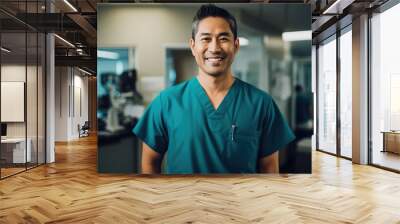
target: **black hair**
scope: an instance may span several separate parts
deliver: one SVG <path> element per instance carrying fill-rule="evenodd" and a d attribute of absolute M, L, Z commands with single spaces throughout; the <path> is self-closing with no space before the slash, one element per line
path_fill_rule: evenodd
<path fill-rule="evenodd" d="M 302 92 L 303 91 L 303 87 L 301 85 L 297 84 L 296 86 L 295 84 L 295 91 L 298 92 Z"/>
<path fill-rule="evenodd" d="M 231 14 L 226 10 L 222 8 L 216 6 L 212 4 L 207 4 L 209 5 L 203 5 L 199 8 L 197 12 L 193 19 L 192 26 L 192 37 L 194 40 L 198 29 L 198 25 L 201 20 L 206 18 L 209 17 L 220 17 L 226 20 L 227 21 L 234 36 L 234 39 L 237 39 L 237 25 L 236 20 L 232 14 Z"/>

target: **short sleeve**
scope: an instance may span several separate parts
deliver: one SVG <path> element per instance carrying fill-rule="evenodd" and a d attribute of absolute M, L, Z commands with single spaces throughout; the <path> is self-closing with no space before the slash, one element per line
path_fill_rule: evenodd
<path fill-rule="evenodd" d="M 161 95 L 158 95 L 151 103 L 147 108 L 142 116 L 136 125 L 132 130 L 134 134 L 144 142 L 151 148 L 162 155 L 166 152 L 168 144 L 168 139 L 166 126 L 163 119 L 162 112 L 162 108 Z"/>
<path fill-rule="evenodd" d="M 275 152 L 282 148 L 289 143 L 295 139 L 295 136 L 289 126 L 287 122 L 279 110 L 276 104 L 271 97 L 266 101 L 266 116 L 263 122 L 263 127 L 261 133 L 260 150 L 259 157 L 261 158 L 270 155 Z"/>

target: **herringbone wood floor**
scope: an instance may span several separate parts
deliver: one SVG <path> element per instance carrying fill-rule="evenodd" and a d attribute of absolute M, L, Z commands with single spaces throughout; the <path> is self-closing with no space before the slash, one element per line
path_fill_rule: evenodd
<path fill-rule="evenodd" d="M 173 223 L 374 223 L 400 223 L 400 175 L 368 166 L 351 165 L 351 162 L 318 152 L 313 153 L 313 174 L 281 176 L 275 175 L 249 176 L 175 177 L 157 177 L 126 175 L 104 175 L 96 173 L 96 139 L 92 137 L 67 144 L 56 144 L 56 163 L 40 167 L 4 180 L 0 182 L 0 223 Z"/>

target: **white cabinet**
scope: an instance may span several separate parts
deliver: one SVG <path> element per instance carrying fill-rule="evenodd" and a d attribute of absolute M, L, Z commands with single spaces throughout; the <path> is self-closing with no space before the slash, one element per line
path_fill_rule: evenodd
<path fill-rule="evenodd" d="M 12 162 L 15 163 L 20 163 L 31 162 L 31 156 L 32 158 L 31 150 L 32 142 L 30 138 L 27 139 L 27 149 L 25 152 L 25 138 L 6 138 L 8 139 L 3 139 L 1 140 L 1 144 L 7 147 L 11 147 L 12 149 Z"/>

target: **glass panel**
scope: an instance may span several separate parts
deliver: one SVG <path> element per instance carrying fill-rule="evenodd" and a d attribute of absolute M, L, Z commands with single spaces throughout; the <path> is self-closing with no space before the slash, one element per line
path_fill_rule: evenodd
<path fill-rule="evenodd" d="M 27 164 L 28 168 L 33 167 L 37 165 L 37 128 L 37 94 L 37 79 L 38 69 L 37 65 L 38 61 L 38 48 L 37 50 L 38 42 L 38 36 L 36 32 L 28 32 L 27 34 L 28 42 L 27 40 L 28 45 L 27 66 L 27 75 L 26 90 L 27 88 L 26 100 L 27 108 L 26 106 L 27 114 L 27 135 L 28 149 L 30 148 L 31 153 L 27 155 L 30 156 Z"/>
<path fill-rule="evenodd" d="M 352 34 L 351 30 L 343 34 L 340 38 L 340 96 L 340 109 L 341 131 L 341 155 L 347 157 L 352 158 Z"/>
<path fill-rule="evenodd" d="M 25 32 L 15 33 L 1 33 L 1 42 L 2 48 L 7 50 L 1 50 L 1 120 L 3 127 L 4 132 L 2 133 L 1 148 L 1 164 L 2 168 L 1 172 L 3 177 L 25 170 L 26 160 L 30 161 L 31 150 L 26 151 L 26 133 L 25 110 L 26 73 L 26 36 Z"/>
<path fill-rule="evenodd" d="M 318 107 L 319 126 L 318 141 L 318 145 L 319 149 L 332 153 L 336 153 L 336 38 L 327 43 L 319 46 L 318 51 L 318 63 L 319 67 L 318 72 L 318 98 L 319 102 Z"/>
<path fill-rule="evenodd" d="M 371 105 L 371 119 L 372 123 L 371 127 L 372 139 L 372 163 L 393 169 L 400 170 L 400 112 L 398 96 L 400 95 L 400 64 L 397 56 L 400 49 L 398 42 L 400 35 L 399 29 L 394 29 L 400 19 L 400 4 L 399 4 L 380 14 L 375 14 L 371 20 L 372 24 L 372 69 L 371 86 L 372 90 Z"/>
<path fill-rule="evenodd" d="M 45 35 L 40 33 L 38 37 L 39 38 L 38 49 L 38 61 L 39 59 L 38 68 L 38 122 L 38 163 L 41 164 L 45 163 L 45 61 L 46 57 L 45 46 Z"/>
<path fill-rule="evenodd" d="M 26 25 L 22 22 L 13 19 L 4 14 L 0 13 L 2 57 L 1 60 L 1 77 L 2 97 L 1 111 L 2 115 L 2 137 L 0 165 L 2 174 L 1 177 L 25 170 L 26 167 L 33 167 L 37 165 L 39 159 L 40 164 L 44 162 L 44 132 L 45 118 L 44 108 L 45 90 L 44 79 L 45 49 L 45 35 L 36 33 L 38 32 L 31 27 Z M 23 20 L 27 19 L 32 26 L 38 23 L 38 17 L 34 16 L 35 13 L 43 13 L 45 10 L 45 0 L 40 1 L 1 1 L 0 6 L 11 12 L 15 12 L 15 16 Z M 41 156 L 38 152 L 38 147 L 41 147 Z M 38 134 L 39 131 L 41 134 L 41 140 Z M 2 99 L 7 96 L 7 100 Z"/>

